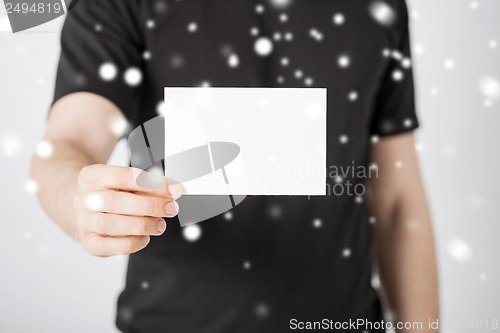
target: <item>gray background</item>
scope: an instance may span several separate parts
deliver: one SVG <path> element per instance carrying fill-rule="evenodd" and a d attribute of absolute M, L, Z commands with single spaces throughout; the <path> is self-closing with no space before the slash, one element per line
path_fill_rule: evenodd
<path fill-rule="evenodd" d="M 418 147 L 433 214 L 437 240 L 441 288 L 443 332 L 472 332 L 463 327 L 463 320 L 500 319 L 500 268 L 498 257 L 500 250 L 500 190 L 498 146 L 500 142 L 500 99 L 488 104 L 479 88 L 479 80 L 486 75 L 500 79 L 500 45 L 494 49 L 492 39 L 500 43 L 500 0 L 481 0 L 474 3 L 468 0 L 409 0 L 410 6 L 419 113 L 422 124 Z M 2 229 L 0 233 L 0 332 L 114 332 L 114 308 L 117 295 L 124 284 L 126 257 L 99 259 L 89 256 L 67 237 L 43 214 L 34 196 L 25 190 L 31 153 L 41 135 L 52 93 L 59 46 L 60 19 L 26 32 L 13 35 L 7 29 L 4 7 L 0 5 L 0 34 L 0 206 L 2 213 Z M 122 141 L 114 152 L 112 164 L 126 164 L 126 147 Z M 456 67 L 450 71 L 445 68 L 446 59 L 452 59 Z"/>

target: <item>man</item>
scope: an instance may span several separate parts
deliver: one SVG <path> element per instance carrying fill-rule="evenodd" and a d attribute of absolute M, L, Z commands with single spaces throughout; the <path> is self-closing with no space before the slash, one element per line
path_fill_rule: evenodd
<path fill-rule="evenodd" d="M 430 332 L 428 321 L 438 319 L 436 267 L 431 222 L 415 154 L 413 131 L 418 125 L 415 112 L 406 5 L 404 1 L 311 1 L 191 0 L 169 1 L 123 0 L 82 0 L 68 15 L 62 34 L 62 48 L 54 99 L 44 139 L 54 147 L 50 158 L 33 157 L 33 177 L 38 183 L 40 201 L 50 217 L 90 253 L 102 257 L 130 253 L 126 287 L 118 300 L 117 325 L 123 332 L 283 332 L 326 319 L 336 324 L 363 319 L 373 326 L 340 326 L 344 332 L 381 332 L 382 310 L 377 294 L 371 285 L 373 251 L 375 255 L 388 314 L 395 323 L 422 323 L 422 327 L 402 328 L 398 332 Z M 159 114 L 164 86 L 323 87 L 328 88 L 327 197 L 250 197 L 228 213 L 200 223 L 197 238 L 185 238 L 176 218 L 180 188 L 171 184 L 163 190 L 147 190 L 136 185 L 137 169 L 106 166 L 106 162 L 119 136 L 114 129 L 126 119 L 132 129 Z M 332 172 L 350 167 L 377 171 L 359 174 Z"/>

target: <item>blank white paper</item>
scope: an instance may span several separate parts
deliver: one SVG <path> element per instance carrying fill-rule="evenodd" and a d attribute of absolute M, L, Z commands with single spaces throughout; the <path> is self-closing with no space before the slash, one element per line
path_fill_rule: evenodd
<path fill-rule="evenodd" d="M 244 195 L 326 195 L 326 140 L 327 92 L 325 88 L 193 88 L 167 87 L 164 92 L 165 102 L 164 112 L 165 122 L 165 173 L 167 177 L 180 178 L 187 195 L 219 195 L 223 194 Z"/>

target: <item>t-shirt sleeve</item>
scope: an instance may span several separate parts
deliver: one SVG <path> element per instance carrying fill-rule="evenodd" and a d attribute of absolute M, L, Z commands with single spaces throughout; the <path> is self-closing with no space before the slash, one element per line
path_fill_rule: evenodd
<path fill-rule="evenodd" d="M 408 18 L 408 13 L 406 2 L 401 0 L 394 1 L 397 11 L 397 21 L 388 29 L 390 45 L 387 49 L 383 50 L 383 55 L 387 58 L 387 62 L 375 101 L 375 108 L 373 117 L 370 126 L 370 132 L 375 135 L 382 136 L 399 134 L 416 129 L 419 125 L 416 112 L 413 72 L 412 67 Z"/>
<path fill-rule="evenodd" d="M 132 1 L 108 0 L 80 0 L 76 6 L 68 13 L 61 34 L 61 51 L 57 73 L 53 103 L 66 95 L 77 92 L 90 92 L 103 96 L 118 106 L 128 120 L 133 122 L 136 116 L 141 94 L 142 52 L 143 47 L 139 24 L 135 15 Z"/>

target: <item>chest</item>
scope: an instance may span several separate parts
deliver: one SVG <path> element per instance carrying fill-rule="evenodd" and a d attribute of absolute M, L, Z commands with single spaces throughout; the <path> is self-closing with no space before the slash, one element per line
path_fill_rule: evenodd
<path fill-rule="evenodd" d="M 154 27 L 145 31 L 145 49 L 153 56 L 146 66 L 151 78 L 161 85 L 192 85 L 209 84 L 215 86 L 233 85 L 244 86 L 274 86 L 297 87 L 317 86 L 329 88 L 332 92 L 353 89 L 374 91 L 384 69 L 386 59 L 382 58 L 382 50 L 387 47 L 387 37 L 384 31 L 374 23 L 368 14 L 366 7 L 361 1 L 297 0 L 284 9 L 274 8 L 265 2 L 242 0 L 225 1 L 219 0 L 187 0 L 183 1 L 172 1 L 163 14 L 149 13 L 144 16 L 154 16 Z"/>

